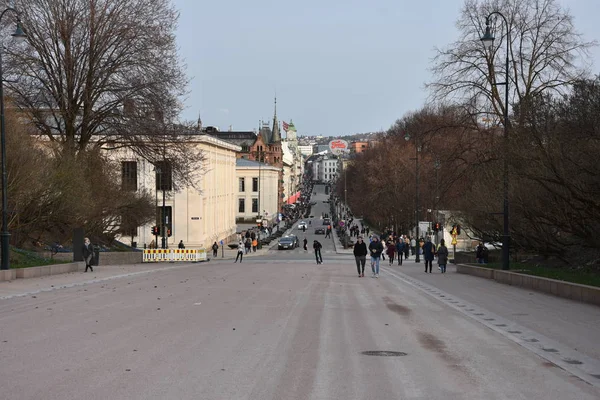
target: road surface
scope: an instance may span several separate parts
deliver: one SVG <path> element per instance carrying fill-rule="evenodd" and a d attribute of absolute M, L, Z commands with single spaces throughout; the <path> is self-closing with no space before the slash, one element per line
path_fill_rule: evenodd
<path fill-rule="evenodd" d="M 120 277 L 85 275 L 87 280 L 71 274 L 62 278 L 66 284 L 61 288 L 56 277 L 40 283 L 28 294 L 2 291 L 12 283 L 1 283 L 0 293 L 11 293 L 0 300 L 1 399 L 220 399 L 292 400 L 297 399 L 524 399 L 600 399 L 600 385 L 558 366 L 492 326 L 462 310 L 460 294 L 453 293 L 456 282 L 444 289 L 435 289 L 436 283 L 425 279 L 461 277 L 454 274 L 419 276 L 420 265 L 409 262 L 402 267 L 384 267 L 380 278 L 358 278 L 352 257 L 335 253 L 331 240 L 323 240 L 323 266 L 315 263 L 311 252 L 274 250 L 262 257 L 248 257 L 240 264 L 227 259 L 198 264 L 154 266 L 141 273 L 120 273 Z M 478 305 L 475 297 L 464 303 L 488 312 L 486 304 Z M 429 292 L 428 288 L 458 300 L 456 304 Z M 598 331 L 585 333 L 585 344 Z M 595 354 L 586 351 L 593 365 Z"/>

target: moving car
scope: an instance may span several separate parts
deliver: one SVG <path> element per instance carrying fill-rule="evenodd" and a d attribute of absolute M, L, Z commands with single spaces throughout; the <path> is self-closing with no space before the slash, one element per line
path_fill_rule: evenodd
<path fill-rule="evenodd" d="M 331 223 L 331 222 L 330 218 L 324 218 L 323 221 L 323 225 L 330 225 Z"/>
<path fill-rule="evenodd" d="M 298 224 L 298 228 L 299 230 L 304 228 L 307 228 L 307 223 L 304 221 L 300 221 Z"/>
<path fill-rule="evenodd" d="M 315 229 L 315 234 L 325 234 L 326 232 L 325 228 L 320 227 Z"/>
<path fill-rule="evenodd" d="M 288 249 L 293 249 L 297 247 L 299 247 L 299 242 L 298 238 L 294 235 L 288 235 L 281 237 L 278 242 L 278 248 L 279 250 Z"/>

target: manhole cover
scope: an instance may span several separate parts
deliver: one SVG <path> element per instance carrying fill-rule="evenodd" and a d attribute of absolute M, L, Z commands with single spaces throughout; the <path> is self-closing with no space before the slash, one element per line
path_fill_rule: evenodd
<path fill-rule="evenodd" d="M 403 352 L 389 351 L 364 351 L 360 354 L 371 356 L 379 356 L 390 357 L 405 356 L 408 354 Z"/>

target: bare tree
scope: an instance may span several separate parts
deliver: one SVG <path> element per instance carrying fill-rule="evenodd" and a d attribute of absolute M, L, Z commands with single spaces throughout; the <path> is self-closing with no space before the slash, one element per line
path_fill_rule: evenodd
<path fill-rule="evenodd" d="M 510 84 L 509 103 L 525 104 L 528 99 L 546 92 L 556 92 L 563 93 L 569 84 L 587 75 L 588 50 L 597 43 L 585 40 L 575 29 L 572 15 L 555 0 L 466 0 L 456 24 L 462 38 L 443 49 L 438 49 L 432 67 L 436 79 L 428 85 L 434 100 L 451 100 L 474 105 L 479 113 L 489 113 L 500 121 L 506 106 L 496 84 L 508 80 Z M 493 11 L 500 11 L 507 19 L 510 36 L 509 53 L 509 77 L 505 76 L 506 39 L 507 35 L 505 24 L 495 17 L 492 21 L 496 40 L 491 51 L 486 50 L 480 39 L 485 29 L 486 17 Z"/>
<path fill-rule="evenodd" d="M 170 137 L 171 147 L 179 147 L 169 156 L 175 171 L 184 180 L 189 161 L 198 159 L 191 146 L 185 146 L 186 135 L 179 135 L 187 127 L 175 123 L 181 109 L 180 97 L 185 94 L 187 79 L 177 53 L 175 32 L 178 14 L 169 0 L 31 0 L 18 3 L 27 35 L 27 46 L 10 46 L 6 55 L 8 73 L 18 77 L 7 84 L 17 106 L 30 119 L 37 130 L 49 140 L 60 145 L 61 156 L 76 156 L 92 147 L 110 149 L 127 146 L 142 157 L 152 161 L 164 156 L 161 145 L 166 134 Z"/>

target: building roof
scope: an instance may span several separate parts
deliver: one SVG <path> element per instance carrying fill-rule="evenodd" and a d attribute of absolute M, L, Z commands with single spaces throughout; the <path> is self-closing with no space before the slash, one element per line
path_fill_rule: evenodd
<path fill-rule="evenodd" d="M 241 147 L 245 146 L 250 147 L 254 144 L 257 139 L 256 133 L 249 131 L 228 131 L 226 132 L 213 132 L 209 133 L 209 135 L 219 139 L 236 145 Z"/>
<path fill-rule="evenodd" d="M 262 168 L 272 168 L 277 169 L 277 168 L 270 165 L 271 164 L 264 163 L 257 161 L 249 160 L 242 158 L 237 158 L 236 161 L 236 167 L 257 168 L 261 167 Z"/>

